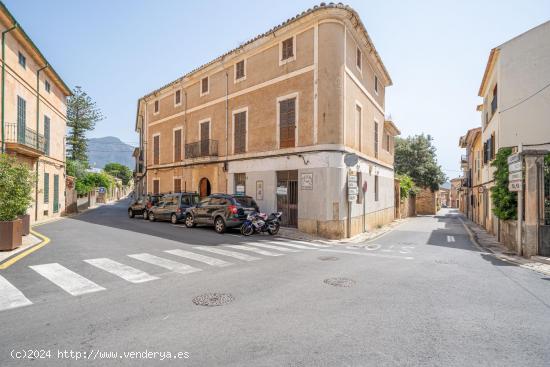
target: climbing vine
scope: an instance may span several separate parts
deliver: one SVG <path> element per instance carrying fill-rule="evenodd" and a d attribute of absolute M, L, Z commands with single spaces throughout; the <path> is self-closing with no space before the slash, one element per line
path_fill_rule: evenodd
<path fill-rule="evenodd" d="M 508 178 L 509 172 L 507 159 L 512 153 L 512 148 L 501 148 L 496 155 L 496 156 L 491 165 L 496 168 L 494 175 L 494 185 L 491 189 L 491 192 L 493 204 L 493 213 L 500 219 L 502 220 L 517 219 L 517 193 L 508 191 Z"/>

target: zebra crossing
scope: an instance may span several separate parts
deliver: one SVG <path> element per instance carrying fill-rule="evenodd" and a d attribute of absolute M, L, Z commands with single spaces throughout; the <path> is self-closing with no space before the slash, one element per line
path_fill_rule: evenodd
<path fill-rule="evenodd" d="M 330 246 L 301 241 L 272 241 L 250 242 L 243 244 L 225 244 L 217 246 L 191 246 L 189 250 L 179 249 L 165 250 L 158 253 L 138 253 L 125 255 L 129 258 L 141 263 L 181 275 L 189 274 L 203 271 L 209 267 L 220 268 L 258 261 L 267 258 L 274 258 L 306 250 L 315 251 Z M 72 296 L 78 296 L 107 290 L 108 289 L 59 263 L 49 263 L 29 266 L 35 273 Z M 151 282 L 161 279 L 160 275 L 154 275 L 133 266 L 128 265 L 123 259 L 104 258 L 82 259 L 85 264 L 115 276 L 129 283 L 136 284 Z M 21 291 L 0 273 L 0 312 L 5 310 L 32 305 L 32 298 Z M 187 264 L 190 259 L 192 265 Z"/>

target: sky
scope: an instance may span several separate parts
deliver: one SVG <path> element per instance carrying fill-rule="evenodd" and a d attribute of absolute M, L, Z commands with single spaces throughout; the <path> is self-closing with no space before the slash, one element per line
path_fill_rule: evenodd
<path fill-rule="evenodd" d="M 69 86 L 79 85 L 94 99 L 106 118 L 98 123 L 89 137 L 115 136 L 132 145 L 138 145 L 138 137 L 134 130 L 137 101 L 143 95 L 175 79 L 278 24 L 318 3 L 303 0 L 279 1 L 254 0 L 208 1 L 148 0 L 77 0 L 3 0 L 5 4 Z M 450 179 L 460 174 L 458 139 L 470 128 L 480 125 L 480 115 L 474 110 L 480 99 L 477 95 L 489 53 L 492 48 L 550 19 L 550 0 L 435 1 L 381 0 L 351 0 L 346 3 L 358 12 L 393 81 L 386 93 L 386 114 L 391 115 L 404 137 L 422 133 L 430 134 L 434 139 L 439 162 Z"/>

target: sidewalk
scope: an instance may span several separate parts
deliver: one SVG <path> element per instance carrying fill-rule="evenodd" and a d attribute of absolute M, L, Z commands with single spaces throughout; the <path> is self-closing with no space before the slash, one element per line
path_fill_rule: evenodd
<path fill-rule="evenodd" d="M 496 237 L 490 234 L 482 227 L 468 219 L 463 215 L 458 216 L 470 234 L 474 243 L 484 250 L 490 253 L 499 259 L 506 262 L 513 263 L 521 267 L 536 271 L 546 275 L 550 275 L 550 264 L 538 261 L 538 257 L 534 257 L 531 259 L 527 259 L 518 255 L 508 249 L 498 241 Z"/>

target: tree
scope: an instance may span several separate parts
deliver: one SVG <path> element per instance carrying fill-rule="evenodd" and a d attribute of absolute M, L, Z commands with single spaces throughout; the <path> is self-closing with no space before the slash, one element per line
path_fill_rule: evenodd
<path fill-rule="evenodd" d="M 87 164 L 87 146 L 86 133 L 94 129 L 95 123 L 103 119 L 103 115 L 92 99 L 82 90 L 80 86 L 76 86 L 73 90 L 73 95 L 68 98 L 67 103 L 67 125 L 69 129 L 67 140 L 68 147 L 67 152 L 68 156 L 73 160 L 77 160 Z"/>
<path fill-rule="evenodd" d="M 416 184 L 421 187 L 426 187 L 434 191 L 438 190 L 440 185 L 445 182 L 447 178 L 438 164 L 436 156 L 436 148 L 432 145 L 433 138 L 429 135 L 420 134 L 422 135 L 410 136 L 405 139 L 400 138 L 396 138 L 395 145 L 395 169 L 398 174 L 404 174 L 410 176 Z"/>
<path fill-rule="evenodd" d="M 491 189 L 491 195 L 493 203 L 492 208 L 493 213 L 501 220 L 516 219 L 517 217 L 517 193 L 508 191 L 509 175 L 509 171 L 507 159 L 512 153 L 512 148 L 501 148 L 496 155 L 491 165 L 496 168 L 494 175 L 494 185 Z"/>
<path fill-rule="evenodd" d="M 32 201 L 32 197 L 33 185 L 35 181 L 33 172 L 25 165 L 16 161 L 15 158 L 11 157 L 6 154 L 0 154 L 0 221 L 12 221 L 16 219 L 18 215 L 24 214 L 29 207 Z"/>
<path fill-rule="evenodd" d="M 104 171 L 117 178 L 122 180 L 122 184 L 124 185 L 128 185 L 133 176 L 133 174 L 131 170 L 126 166 L 119 163 L 113 162 L 105 165 L 104 170 Z"/>

